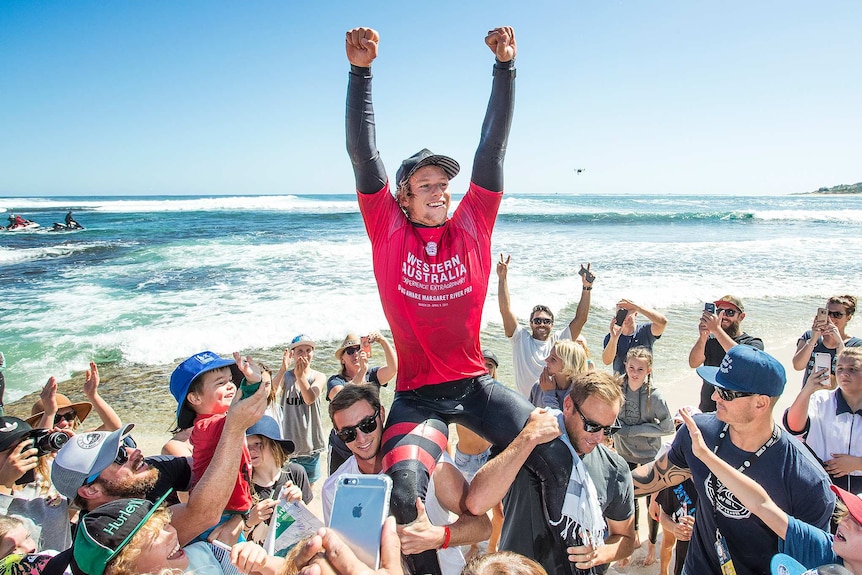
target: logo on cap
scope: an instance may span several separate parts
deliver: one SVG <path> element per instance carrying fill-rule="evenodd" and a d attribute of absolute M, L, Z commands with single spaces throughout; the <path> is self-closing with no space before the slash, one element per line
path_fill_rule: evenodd
<path fill-rule="evenodd" d="M 205 365 L 211 362 L 217 358 L 209 354 L 200 354 L 193 356 L 197 361 Z"/>
<path fill-rule="evenodd" d="M 725 355 L 719 367 L 719 371 L 723 373 L 729 373 L 732 368 L 733 359 L 729 355 Z"/>
<path fill-rule="evenodd" d="M 101 442 L 103 435 L 97 432 L 93 432 L 89 433 L 79 434 L 76 439 L 76 443 L 79 448 L 88 449 L 98 446 Z"/>
<path fill-rule="evenodd" d="M 0 427 L 0 432 L 10 432 L 15 431 L 18 427 L 18 423 L 16 422 L 7 422 L 1 429 Z"/>

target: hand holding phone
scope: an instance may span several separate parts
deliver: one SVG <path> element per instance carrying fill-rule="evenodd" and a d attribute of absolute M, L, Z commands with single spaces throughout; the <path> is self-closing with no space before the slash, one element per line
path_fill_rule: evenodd
<path fill-rule="evenodd" d="M 583 264 L 580 264 L 580 268 L 578 272 L 585 280 L 588 283 L 592 284 L 595 280 L 596 276 L 592 274 L 589 268 L 591 264 L 589 262 L 585 268 Z"/>
<path fill-rule="evenodd" d="M 338 478 L 329 527 L 337 532 L 362 562 L 374 569 L 379 568 L 380 554 L 381 532 L 385 519 L 389 513 L 389 500 L 392 487 L 391 479 L 385 475 L 343 474 Z"/>
<path fill-rule="evenodd" d="M 815 323 L 823 323 L 828 322 L 828 308 L 819 307 L 815 319 Z"/>
<path fill-rule="evenodd" d="M 815 363 L 814 370 L 817 371 L 822 369 L 826 369 L 827 373 L 831 372 L 832 364 L 832 358 L 831 354 L 823 352 L 818 352 L 814 354 Z"/>

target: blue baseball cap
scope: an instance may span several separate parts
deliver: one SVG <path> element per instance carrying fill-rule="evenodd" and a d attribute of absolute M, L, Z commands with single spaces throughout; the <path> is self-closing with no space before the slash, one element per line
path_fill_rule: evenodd
<path fill-rule="evenodd" d="M 178 404 L 176 414 L 179 421 L 184 407 L 189 388 L 194 380 L 204 373 L 220 368 L 235 365 L 235 361 L 231 359 L 225 359 L 210 351 L 204 351 L 190 357 L 178 365 L 173 372 L 170 379 L 170 391 Z"/>
<path fill-rule="evenodd" d="M 266 437 L 280 445 L 285 454 L 290 454 L 295 450 L 295 446 L 294 442 L 290 440 L 282 439 L 281 431 L 275 419 L 267 415 L 265 415 L 252 426 L 246 430 L 246 436 L 257 435 Z"/>
<path fill-rule="evenodd" d="M 728 351 L 718 367 L 710 366 L 702 366 L 696 369 L 698 375 L 708 382 L 718 387 L 729 390 L 766 395 L 770 397 L 777 397 L 782 394 L 786 383 L 786 374 L 784 368 L 779 361 L 767 353 L 747 345 L 741 344 L 735 346 Z"/>

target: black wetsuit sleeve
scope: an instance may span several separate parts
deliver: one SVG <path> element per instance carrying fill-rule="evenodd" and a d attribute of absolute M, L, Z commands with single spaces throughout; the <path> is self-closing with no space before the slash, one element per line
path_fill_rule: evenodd
<path fill-rule="evenodd" d="M 474 160 L 472 177 L 471 181 L 481 187 L 493 191 L 503 191 L 503 165 L 514 108 L 515 76 L 514 60 L 507 62 L 496 62 L 493 69 L 493 80 L 491 94 L 482 129 L 480 142 Z"/>
<path fill-rule="evenodd" d="M 376 139 L 371 91 L 371 69 L 351 65 L 348 86 L 346 112 L 346 129 L 347 149 L 354 169 L 356 189 L 362 194 L 371 194 L 382 190 L 387 180 L 385 169 L 376 146 Z"/>

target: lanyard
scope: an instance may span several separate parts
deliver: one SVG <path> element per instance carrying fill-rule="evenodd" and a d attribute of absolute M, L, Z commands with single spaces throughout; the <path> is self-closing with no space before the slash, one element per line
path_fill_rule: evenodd
<path fill-rule="evenodd" d="M 718 525 L 719 520 L 714 502 L 712 506 L 712 511 L 716 528 L 716 548 L 722 568 L 722 573 L 735 573 L 728 548 L 724 539 L 721 535 Z M 757 450 L 749 455 L 749 457 L 736 469 L 743 474 L 766 450 L 777 442 L 779 438 L 779 434 L 777 426 L 773 425 L 772 433 L 769 439 Z M 728 433 L 729 425 L 726 423 L 719 435 L 718 441 L 713 451 L 716 456 L 719 449 Z M 717 480 L 714 474 L 710 474 L 710 484 L 714 498 L 717 500 L 718 496 L 718 489 Z"/>

